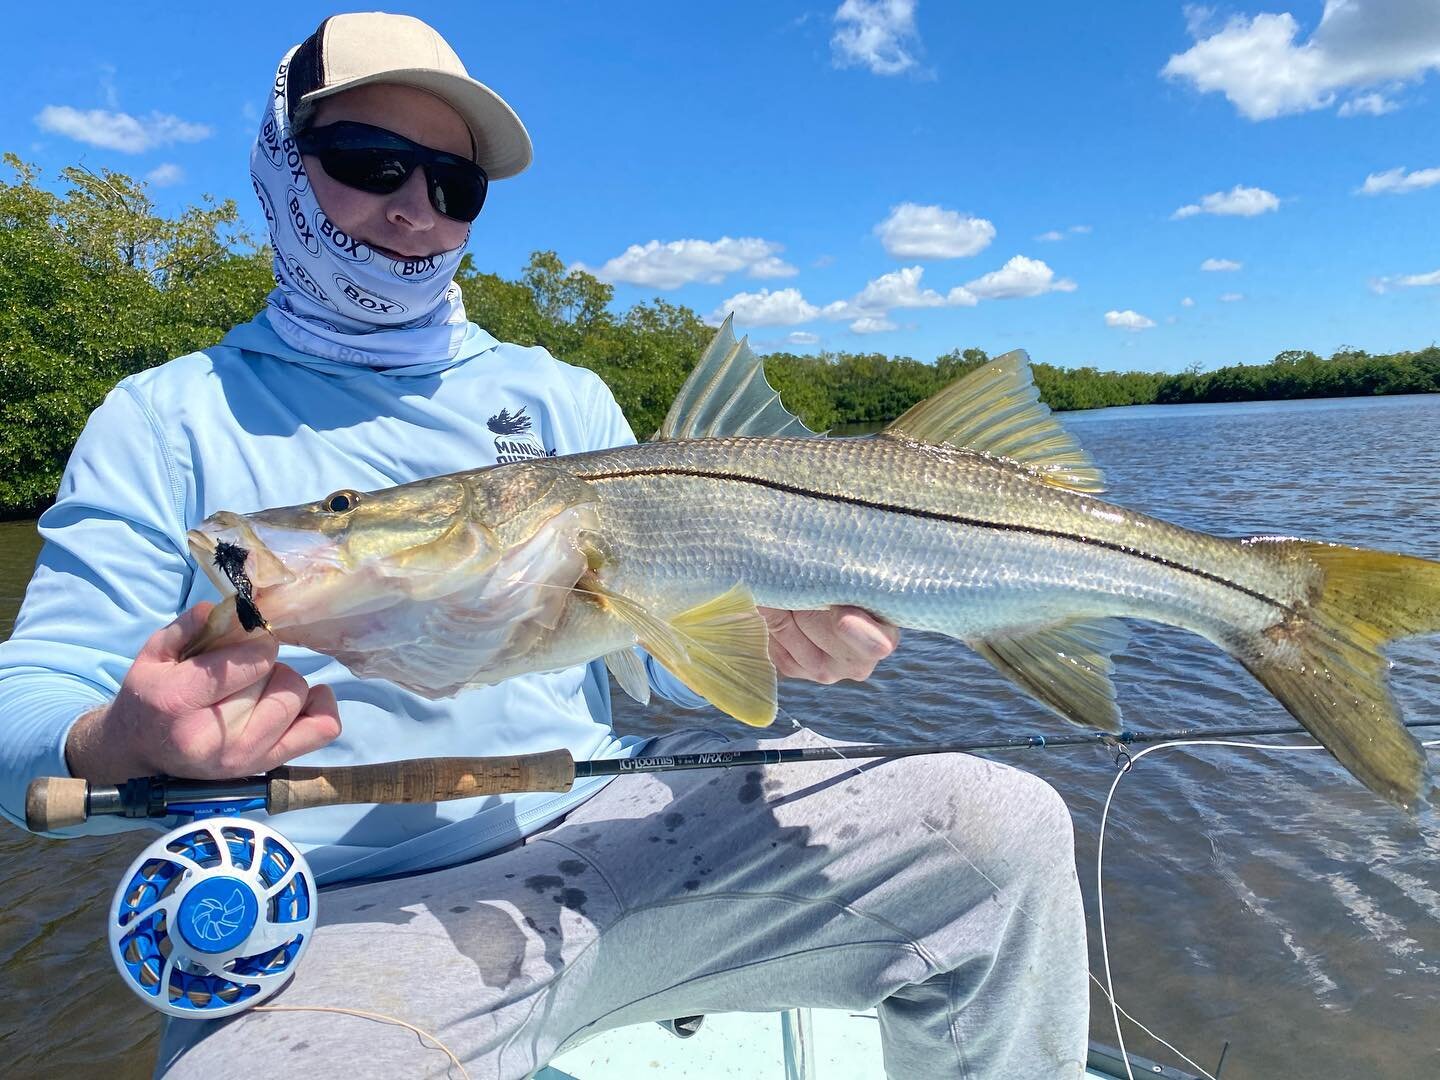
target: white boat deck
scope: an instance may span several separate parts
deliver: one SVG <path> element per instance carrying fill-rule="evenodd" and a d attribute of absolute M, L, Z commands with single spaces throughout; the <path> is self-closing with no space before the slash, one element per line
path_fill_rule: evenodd
<path fill-rule="evenodd" d="M 735 1013 L 707 1015 L 698 1033 L 682 1040 L 654 1023 L 608 1031 L 561 1055 L 534 1076 L 534 1080 L 632 1080 L 654 1078 L 785 1080 L 789 1076 L 808 1076 L 818 1080 L 884 1080 L 878 1021 L 873 1010 L 862 1013 L 816 1009 L 811 1011 L 807 1045 L 811 1072 L 787 1072 L 781 1013 Z M 1100 1078 L 1107 1075 L 1092 1071 L 1087 1075 Z"/>

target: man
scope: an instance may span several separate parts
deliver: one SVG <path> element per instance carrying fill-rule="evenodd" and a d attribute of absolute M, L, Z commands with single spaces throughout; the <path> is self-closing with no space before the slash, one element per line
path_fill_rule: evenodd
<path fill-rule="evenodd" d="M 568 454 L 634 440 L 601 380 L 538 349 L 501 344 L 467 320 L 453 275 L 491 180 L 518 174 L 530 161 L 529 135 L 506 103 L 467 75 L 447 43 L 418 19 L 372 13 L 332 17 L 281 63 L 251 160 L 253 185 L 268 218 L 278 283 L 264 313 L 211 348 L 124 380 L 89 421 L 41 529 L 47 541 L 12 640 L 0 648 L 0 807 L 15 821 L 30 777 L 69 774 L 107 782 L 156 772 L 207 778 L 259 772 L 285 761 L 352 763 L 431 755 L 503 755 L 566 747 L 579 759 L 636 753 L 639 740 L 613 736 L 604 665 L 512 679 L 447 701 L 426 701 L 385 682 L 359 680 L 328 658 L 257 637 L 187 661 L 179 657 L 216 595 L 186 557 L 184 532 L 214 511 L 294 504 L 336 489 L 366 490 L 498 461 L 495 417 L 525 415 L 535 453 Z M 279 822 L 329 888 L 310 952 L 277 1004 L 384 1013 L 436 1034 L 477 1077 L 526 1076 L 571 1039 L 620 1024 L 707 1011 L 879 1004 L 890 1076 L 1075 1075 L 1085 1047 L 1085 940 L 1066 809 L 1051 789 L 1029 775 L 970 758 L 893 761 L 858 774 L 849 764 L 579 784 L 574 791 L 413 806 L 333 807 L 290 814 Z M 158 1071 L 173 1076 L 256 1076 L 282 1064 L 360 1076 L 418 1075 L 442 1067 L 405 1030 L 350 1015 L 282 1011 L 168 1025 Z M 865 677 L 898 640 L 893 628 L 852 610 L 766 613 L 779 672 L 824 682 Z M 721 744 L 735 733 L 728 719 L 658 740 L 648 752 L 681 752 Z M 702 702 L 652 663 L 654 689 L 685 706 Z M 105 817 L 65 835 L 131 824 Z"/>

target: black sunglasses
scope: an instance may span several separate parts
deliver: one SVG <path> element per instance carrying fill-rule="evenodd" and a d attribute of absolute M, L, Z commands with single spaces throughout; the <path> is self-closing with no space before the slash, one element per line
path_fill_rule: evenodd
<path fill-rule="evenodd" d="M 390 194 L 402 187 L 416 168 L 424 167 L 430 203 L 439 214 L 469 223 L 479 215 L 488 190 L 488 177 L 481 167 L 467 158 L 425 147 L 386 129 L 352 121 L 340 121 L 304 131 L 294 138 L 299 152 L 318 157 L 325 172 L 336 181 L 353 188 L 375 194 Z"/>

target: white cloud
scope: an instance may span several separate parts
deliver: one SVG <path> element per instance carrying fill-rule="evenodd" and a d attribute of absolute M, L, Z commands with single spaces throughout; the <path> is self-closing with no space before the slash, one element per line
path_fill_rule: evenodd
<path fill-rule="evenodd" d="M 759 279 L 794 276 L 798 271 L 778 257 L 783 248 L 780 244 L 754 237 L 733 238 L 725 236 L 716 241 L 689 239 L 666 242 L 652 240 L 643 245 L 632 244 L 621 254 L 592 269 L 581 263 L 573 264 L 575 268 L 585 270 L 606 281 L 630 283 L 660 289 L 672 289 L 691 282 L 720 283 L 726 276 L 744 270 L 749 277 Z"/>
<path fill-rule="evenodd" d="M 1181 299 L 1180 304 L 1182 307 L 1191 308 L 1195 306 L 1195 302 L 1192 297 L 1186 296 Z"/>
<path fill-rule="evenodd" d="M 1400 108 L 1399 104 L 1387 98 L 1382 94 L 1373 92 L 1357 96 L 1343 103 L 1336 112 L 1339 117 L 1351 117 L 1363 115 L 1379 116 L 1395 111 Z"/>
<path fill-rule="evenodd" d="M 806 301 L 798 289 L 792 287 L 772 292 L 766 288 L 754 293 L 738 293 L 725 300 L 716 308 L 707 321 L 714 325 L 721 323 L 727 315 L 733 313 L 737 322 L 750 326 L 770 326 L 793 325 L 810 321 L 820 315 L 820 309 Z"/>
<path fill-rule="evenodd" d="M 862 290 L 848 300 L 838 300 L 826 305 L 821 311 L 823 317 L 834 320 L 882 319 L 893 308 L 919 308 L 949 306 L 973 306 L 976 300 L 959 287 L 952 289 L 946 297 L 920 285 L 924 269 L 918 265 L 890 272 L 868 282 Z"/>
<path fill-rule="evenodd" d="M 1123 311 L 1112 310 L 1105 313 L 1104 319 L 1107 326 L 1118 328 L 1133 332 L 1151 328 L 1156 325 L 1153 320 L 1133 310 L 1128 309 Z"/>
<path fill-rule="evenodd" d="M 986 274 L 966 284 L 962 291 L 977 299 L 997 299 L 1035 296 L 1054 291 L 1074 291 L 1077 285 L 1069 279 L 1056 280 L 1052 269 L 1042 261 L 1016 254 L 1000 269 Z"/>
<path fill-rule="evenodd" d="M 974 255 L 987 247 L 996 234 L 995 226 L 988 220 L 940 207 L 903 203 L 892 208 L 888 217 L 874 227 L 874 233 L 880 238 L 887 253 L 896 258 L 953 258 Z"/>
<path fill-rule="evenodd" d="M 831 42 L 834 63 L 837 67 L 862 66 L 879 75 L 897 75 L 916 68 L 919 39 L 915 24 L 915 0 L 844 0 L 834 14 L 834 31 Z"/>
<path fill-rule="evenodd" d="M 1231 17 L 1219 31 L 1207 35 L 1208 11 L 1186 11 L 1190 32 L 1197 42 L 1187 51 L 1170 57 L 1161 74 L 1168 78 L 1188 80 L 1201 93 L 1221 92 L 1246 118 L 1260 120 L 1332 106 L 1342 93 L 1423 78 L 1431 70 L 1440 69 L 1440 5 L 1431 0 L 1326 0 L 1320 23 L 1306 41 L 1298 40 L 1300 27 L 1295 17 L 1287 12 Z M 1350 114 L 1388 111 L 1393 103 L 1374 92 L 1356 94 L 1341 106 Z"/>
<path fill-rule="evenodd" d="M 801 331 L 796 331 L 789 334 L 783 339 L 784 343 L 788 345 L 807 346 L 818 344 L 820 340 L 819 335 L 811 332 Z"/>
<path fill-rule="evenodd" d="M 1229 292 L 1219 295 L 1218 300 L 1222 302 L 1229 303 L 1243 301 L 1245 298 L 1243 294 L 1235 292 Z"/>
<path fill-rule="evenodd" d="M 1228 192 L 1216 192 L 1203 196 L 1198 204 L 1188 204 L 1177 209 L 1171 217 L 1182 219 L 1204 213 L 1213 215 L 1250 217 L 1278 209 L 1281 200 L 1273 193 L 1257 187 L 1247 187 L 1237 184 Z"/>
<path fill-rule="evenodd" d="M 1440 184 L 1440 167 L 1418 170 L 1407 173 L 1403 166 L 1380 173 L 1373 173 L 1368 175 L 1363 185 L 1355 193 L 1368 195 L 1409 193 Z"/>
<path fill-rule="evenodd" d="M 1238 271 L 1242 269 L 1242 263 L 1233 260 L 1217 258 L 1207 258 L 1200 266 L 1200 271 L 1211 272 L 1221 272 Z"/>
<path fill-rule="evenodd" d="M 209 126 L 183 120 L 173 115 L 154 112 L 143 118 L 137 118 L 125 113 L 97 109 L 82 111 L 69 106 L 46 105 L 34 119 L 42 129 L 99 147 L 129 153 L 138 153 L 157 147 L 179 142 L 196 142 L 210 137 L 213 132 Z"/>
<path fill-rule="evenodd" d="M 151 170 L 144 176 L 147 182 L 157 187 L 166 187 L 182 182 L 185 177 L 184 171 L 179 165 L 172 163 L 164 163 Z"/>
<path fill-rule="evenodd" d="M 1064 230 L 1052 229 L 1036 237 L 1036 241 L 1049 242 L 1057 242 L 1065 239 L 1067 235 L 1081 235 L 1088 234 L 1092 231 L 1092 227 L 1088 225 L 1073 225 Z"/>
<path fill-rule="evenodd" d="M 1440 269 L 1431 272 L 1418 274 L 1381 277 L 1372 281 L 1370 286 L 1375 293 L 1382 293 L 1400 288 L 1440 286 Z"/>
<path fill-rule="evenodd" d="M 919 287 L 924 270 L 919 266 L 912 266 L 888 273 L 869 282 L 851 302 L 857 307 L 864 310 L 942 306 L 946 301 L 937 292 Z"/>
<path fill-rule="evenodd" d="M 849 329 L 856 334 L 866 334 L 883 332 L 897 329 L 897 325 L 884 317 L 864 316 L 851 323 Z"/>

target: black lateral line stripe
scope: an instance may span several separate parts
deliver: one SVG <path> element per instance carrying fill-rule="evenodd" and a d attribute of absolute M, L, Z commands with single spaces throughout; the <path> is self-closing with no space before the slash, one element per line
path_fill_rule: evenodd
<path fill-rule="evenodd" d="M 1195 576 L 1238 592 L 1289 614 L 1297 613 L 1291 606 L 1224 577 L 1141 550 L 1105 540 L 1022 524 L 993 522 L 940 512 L 892 505 L 845 495 L 804 488 L 771 479 L 741 474 L 715 472 L 671 466 L 653 467 L 590 473 L 578 470 L 575 475 L 590 482 L 643 476 L 668 475 L 746 483 L 793 495 L 976 528 L 1022 533 L 1074 542 L 1126 555 Z"/>

